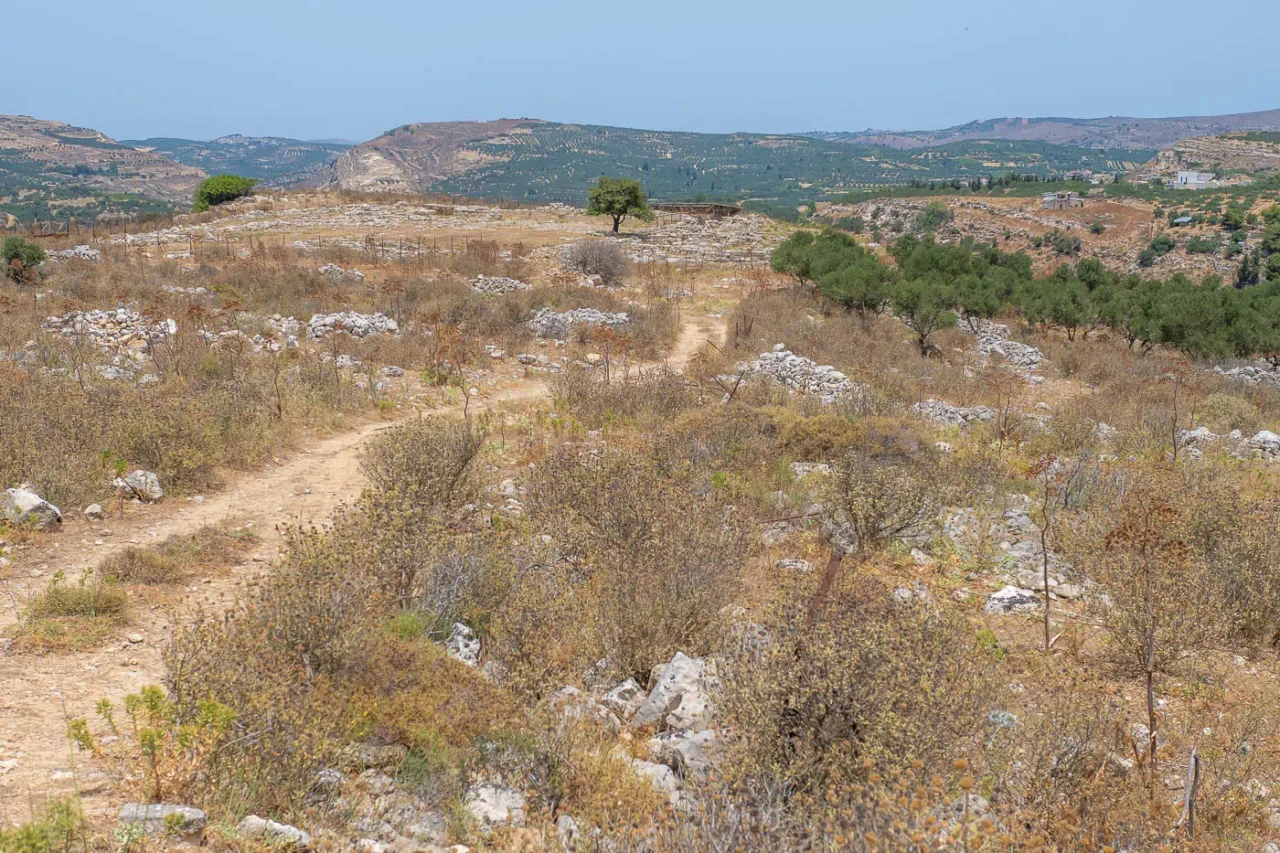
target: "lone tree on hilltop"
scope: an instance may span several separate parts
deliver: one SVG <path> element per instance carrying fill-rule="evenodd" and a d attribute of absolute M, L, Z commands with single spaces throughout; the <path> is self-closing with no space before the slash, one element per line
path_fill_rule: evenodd
<path fill-rule="evenodd" d="M 212 207 L 248 195 L 257 184 L 257 180 L 233 175 L 220 175 L 204 179 L 194 192 L 194 211 L 199 212 L 205 211 Z"/>
<path fill-rule="evenodd" d="M 613 220 L 613 232 L 618 233 L 622 221 L 631 216 L 643 221 L 651 221 L 654 217 L 642 185 L 637 180 L 602 176 L 596 185 L 589 190 L 588 215 L 604 215 L 611 216 Z"/>

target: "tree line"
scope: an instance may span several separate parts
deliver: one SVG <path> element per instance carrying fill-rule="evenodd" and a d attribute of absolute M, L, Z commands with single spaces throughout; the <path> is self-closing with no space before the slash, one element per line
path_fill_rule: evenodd
<path fill-rule="evenodd" d="M 1280 275 L 1249 286 L 1224 287 L 1221 278 L 1209 275 L 1197 282 L 1180 273 L 1162 281 L 1110 271 L 1094 258 L 1063 264 L 1048 276 L 1034 276 L 1030 256 L 969 243 L 940 245 L 931 237 L 902 236 L 889 250 L 896 264 L 886 264 L 848 235 L 830 230 L 819 233 L 799 231 L 782 243 L 772 254 L 772 268 L 816 287 L 824 297 L 852 311 L 874 316 L 891 309 L 915 334 L 921 352 L 928 352 L 932 334 L 961 322 L 976 330 L 982 323 L 1013 310 L 1029 323 L 1062 331 L 1070 341 L 1106 328 L 1143 353 L 1160 344 L 1196 357 L 1265 358 L 1280 370 Z"/>

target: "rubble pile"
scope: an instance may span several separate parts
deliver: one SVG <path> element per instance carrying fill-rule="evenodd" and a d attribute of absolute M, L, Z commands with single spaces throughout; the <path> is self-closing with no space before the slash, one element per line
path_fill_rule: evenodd
<path fill-rule="evenodd" d="M 605 326 L 617 329 L 626 325 L 631 321 L 627 312 L 604 312 L 591 308 L 582 308 L 561 312 L 557 312 L 550 308 L 544 308 L 537 311 L 526 324 L 540 338 L 562 340 L 568 337 L 574 326 Z"/>
<path fill-rule="evenodd" d="M 316 314 L 308 321 L 306 332 L 308 339 L 321 340 L 331 333 L 340 332 L 361 338 L 377 334 L 399 334 L 399 327 L 396 321 L 380 313 L 369 315 L 352 312 L 341 312 L 332 314 Z"/>
<path fill-rule="evenodd" d="M 1206 427 L 1202 426 L 1192 430 L 1182 430 L 1178 437 L 1179 446 L 1185 449 L 1188 457 L 1194 459 L 1201 458 L 1205 450 L 1212 447 L 1221 447 L 1230 455 L 1240 459 L 1256 458 L 1268 460 L 1280 460 L 1280 435 L 1263 429 L 1247 440 L 1238 429 L 1224 435 L 1215 434 Z"/>
<path fill-rule="evenodd" d="M 330 280 L 331 283 L 363 283 L 365 279 L 365 274 L 361 271 L 352 269 L 348 270 L 336 264 L 330 263 L 319 268 L 318 272 Z"/>
<path fill-rule="evenodd" d="M 47 253 L 48 259 L 56 261 L 60 260 L 77 259 L 91 261 L 97 261 L 101 259 L 101 251 L 93 248 L 87 245 L 79 245 L 70 249 L 51 251 Z"/>
<path fill-rule="evenodd" d="M 628 235 L 619 239 L 626 241 L 629 257 L 638 262 L 666 262 L 678 264 L 712 264 L 716 263 L 765 266 L 769 263 L 771 251 L 782 239 L 769 231 L 769 219 L 755 214 L 742 214 L 719 220 L 710 220 L 690 216 L 643 233 Z"/>
<path fill-rule="evenodd" d="M 985 422 L 991 420 L 994 416 L 994 412 L 989 407 L 982 405 L 967 407 L 956 406 L 934 399 L 929 399 L 913 406 L 913 410 L 927 419 L 951 426 L 962 427 L 978 422 Z"/>
<path fill-rule="evenodd" d="M 506 277 L 486 276 L 482 274 L 476 277 L 470 284 L 473 291 L 490 295 L 502 295 L 516 291 L 529 289 L 530 285 L 518 280 Z"/>
<path fill-rule="evenodd" d="M 1271 368 L 1270 365 L 1254 364 L 1225 369 L 1220 366 L 1214 366 L 1214 373 L 1227 378 L 1243 382 L 1252 385 L 1280 385 L 1280 371 Z"/>
<path fill-rule="evenodd" d="M 1008 326 L 990 321 L 983 321 L 978 326 L 975 335 L 977 339 L 979 350 L 982 354 L 1000 356 L 1013 366 L 1023 371 L 1035 371 L 1044 361 L 1043 353 L 1035 347 L 1010 339 Z"/>
<path fill-rule="evenodd" d="M 861 387 L 847 378 L 845 374 L 828 365 L 819 365 L 812 360 L 789 351 L 784 344 L 777 344 L 772 352 L 762 353 L 757 359 L 741 368 L 753 376 L 764 376 L 792 390 L 817 396 L 823 403 L 830 404 L 841 398 L 853 398 L 859 396 Z"/>
<path fill-rule="evenodd" d="M 113 311 L 96 310 L 71 312 L 61 316 L 49 316 L 42 324 L 42 329 L 48 332 L 69 336 L 86 336 L 95 344 L 105 350 L 117 350 L 123 348 L 138 351 L 144 350 L 151 344 L 176 334 L 178 329 L 177 322 L 170 318 L 159 322 L 150 322 L 139 313 L 125 308 L 119 308 Z"/>

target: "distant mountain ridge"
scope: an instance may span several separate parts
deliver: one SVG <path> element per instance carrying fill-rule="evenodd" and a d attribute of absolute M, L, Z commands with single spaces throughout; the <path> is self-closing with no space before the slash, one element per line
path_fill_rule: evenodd
<path fill-rule="evenodd" d="M 12 218 L 20 220 L 73 216 L 84 221 L 102 215 L 161 212 L 190 204 L 194 188 L 207 174 L 200 169 L 181 164 L 153 152 L 144 152 L 123 144 L 96 130 L 25 116 L 0 116 L 0 225 Z"/>
<path fill-rule="evenodd" d="M 954 142 L 984 140 L 1035 141 L 1061 145 L 1095 148 L 1162 149 L 1191 137 L 1213 136 L 1243 131 L 1265 131 L 1280 130 L 1280 109 L 1213 116 L 1158 118 L 1112 117 L 1085 119 L 1059 117 L 1018 118 L 1009 117 L 975 121 L 945 129 L 916 131 L 868 130 L 860 132 L 810 132 L 803 135 L 828 141 L 887 146 L 904 150 L 934 147 Z"/>
<path fill-rule="evenodd" d="M 1013 171 L 1046 175 L 1082 168 L 1107 173 L 1130 170 L 1154 154 L 1154 150 L 1114 151 L 1011 141 L 965 141 L 917 152 L 783 134 L 710 134 L 557 123 L 533 119 L 504 119 L 495 121 L 406 124 L 342 153 L 328 170 L 328 186 L 365 191 L 421 192 L 429 191 L 533 201 L 585 201 L 587 187 L 603 174 L 639 178 L 652 196 L 664 199 L 708 198 L 757 201 L 769 205 L 790 206 L 871 186 L 923 180 L 964 180 Z"/>
<path fill-rule="evenodd" d="M 178 162 L 201 169 L 211 174 L 229 173 L 257 179 L 266 185 L 283 185 L 305 181 L 314 173 L 325 168 L 352 145 L 343 143 L 306 141 L 279 137 L 256 137 L 239 134 L 230 134 L 211 140 L 195 140 L 176 138 L 155 138 L 123 141 L 122 144 L 143 150 L 156 152 Z"/>

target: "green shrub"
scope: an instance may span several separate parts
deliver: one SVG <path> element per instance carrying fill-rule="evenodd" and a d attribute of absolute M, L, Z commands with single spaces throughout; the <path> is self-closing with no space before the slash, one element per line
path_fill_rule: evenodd
<path fill-rule="evenodd" d="M 83 841 L 82 836 L 83 820 L 77 805 L 72 800 L 64 799 L 53 802 L 47 807 L 42 815 L 28 823 L 11 828 L 0 829 L 0 850 L 4 853 L 52 853 L 81 848 Z"/>
<path fill-rule="evenodd" d="M 47 258 L 43 248 L 34 242 L 29 242 L 18 236 L 12 236 L 5 239 L 0 255 L 4 260 L 7 276 L 14 281 L 21 283 L 29 281 L 34 277 L 35 269 Z"/>
<path fill-rule="evenodd" d="M 1176 244 L 1172 237 L 1165 233 L 1161 233 L 1154 238 L 1151 242 L 1149 248 L 1158 255 L 1166 254 L 1174 249 Z"/>
<path fill-rule="evenodd" d="M 231 201 L 249 194 L 257 184 L 257 180 L 233 175 L 219 175 L 205 179 L 197 188 L 194 195 L 194 210 L 198 212 L 207 210 L 211 207 Z"/>

